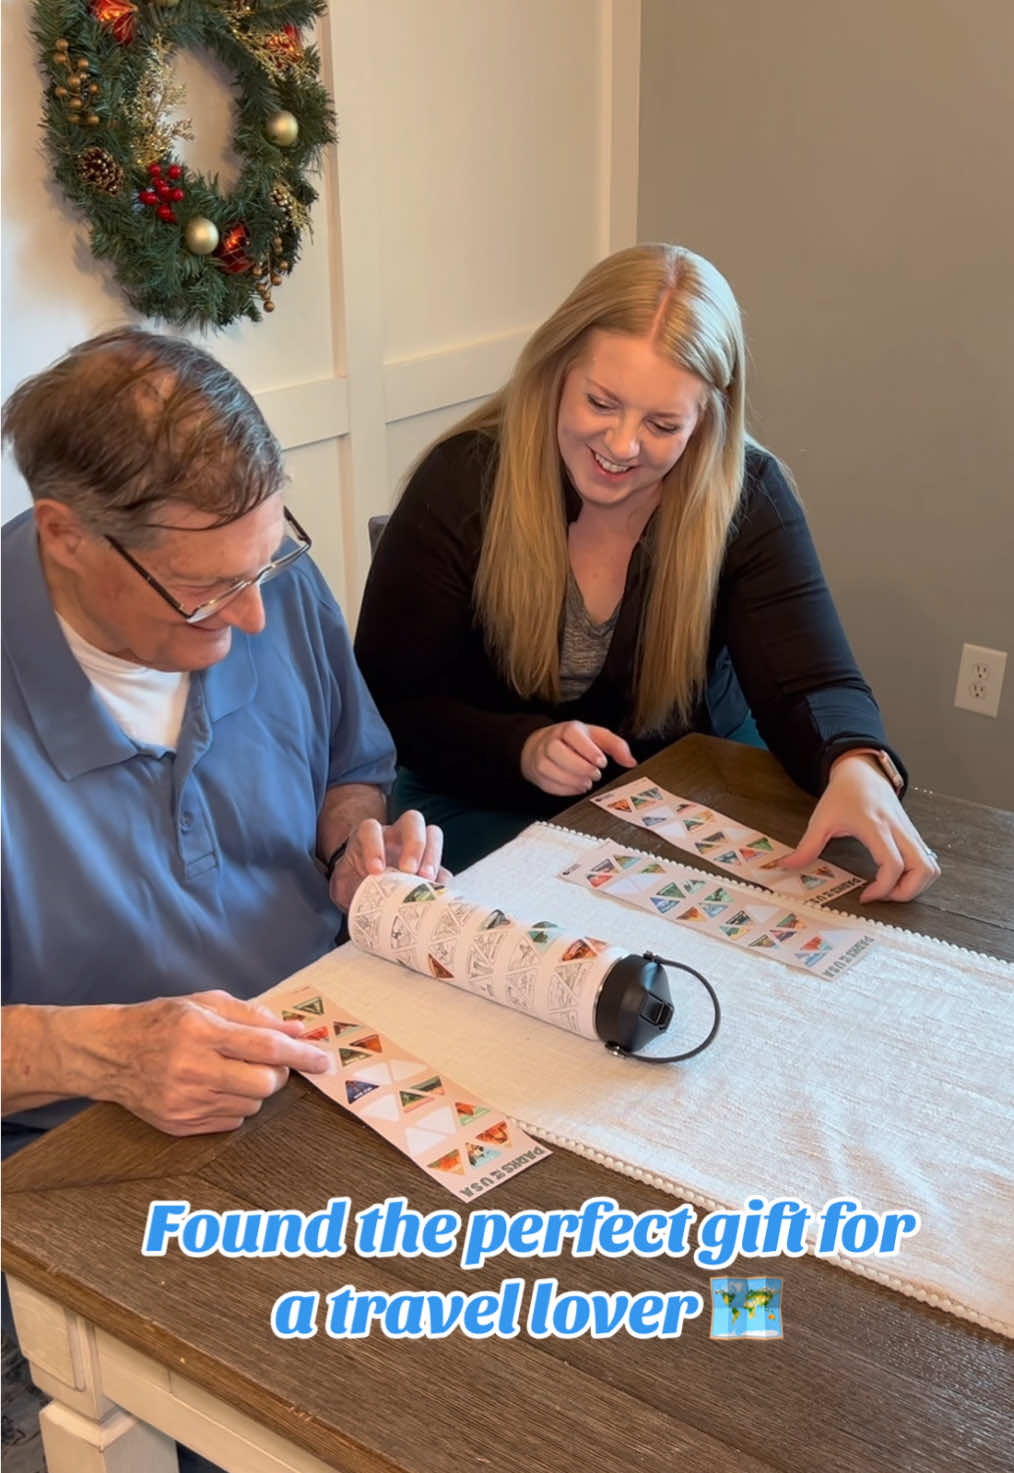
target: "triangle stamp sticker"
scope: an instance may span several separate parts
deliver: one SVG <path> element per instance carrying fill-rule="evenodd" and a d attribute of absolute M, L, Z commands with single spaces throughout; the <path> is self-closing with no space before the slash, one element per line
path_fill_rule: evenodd
<path fill-rule="evenodd" d="M 369 1053 L 352 1047 L 339 1047 L 339 1058 L 343 1068 L 357 1061 L 366 1060 L 372 1056 Z"/>
<path fill-rule="evenodd" d="M 346 1084 L 346 1094 L 349 1105 L 356 1103 L 367 1094 L 379 1087 L 375 1084 L 359 1080 L 348 1080 Z"/>
<path fill-rule="evenodd" d="M 509 1134 L 506 1121 L 502 1121 L 479 1132 L 475 1139 L 499 1146 L 505 1146 L 509 1144 Z"/>
<path fill-rule="evenodd" d="M 571 943 L 564 951 L 561 960 L 565 962 L 588 958 L 596 954 L 596 949 L 590 945 L 584 938 L 579 938 Z"/>
<path fill-rule="evenodd" d="M 471 1142 L 466 1145 L 466 1151 L 469 1163 L 474 1168 L 487 1165 L 496 1159 L 501 1153 L 491 1147 L 475 1142 Z"/>
<path fill-rule="evenodd" d="M 411 904 L 436 900 L 437 896 L 435 888 L 427 882 L 422 882 L 411 890 L 402 900 L 401 904 Z"/>
<path fill-rule="evenodd" d="M 433 1171 L 452 1172 L 464 1175 L 464 1167 L 459 1150 L 455 1150 L 440 1157 L 436 1160 L 428 1163 L 428 1169 Z"/>

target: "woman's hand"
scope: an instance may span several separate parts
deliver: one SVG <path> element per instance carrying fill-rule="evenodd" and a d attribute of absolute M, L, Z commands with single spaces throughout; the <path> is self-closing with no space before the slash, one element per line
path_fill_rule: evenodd
<path fill-rule="evenodd" d="M 860 894 L 863 902 L 879 900 L 905 901 L 913 899 L 937 879 L 941 873 L 935 853 L 927 847 L 903 809 L 892 786 L 873 759 L 858 752 L 846 752 L 832 764 L 827 786 L 816 806 L 800 844 L 780 862 L 786 869 L 802 869 L 816 860 L 829 840 L 835 837 L 856 837 L 867 847 L 877 864 L 877 878 Z"/>
<path fill-rule="evenodd" d="M 626 741 L 607 729 L 577 721 L 569 721 L 538 729 L 525 742 L 521 756 L 521 771 L 525 779 L 549 794 L 559 796 L 575 796 L 588 792 L 600 778 L 609 758 L 626 767 L 634 767 L 636 762 Z"/>

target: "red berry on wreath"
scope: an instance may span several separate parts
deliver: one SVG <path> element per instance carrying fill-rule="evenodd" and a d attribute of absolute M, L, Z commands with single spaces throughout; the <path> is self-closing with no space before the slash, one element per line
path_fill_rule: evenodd
<path fill-rule="evenodd" d="M 152 163 L 147 166 L 147 173 L 154 178 L 160 176 L 162 172 L 161 167 L 158 163 Z"/>
<path fill-rule="evenodd" d="M 139 193 L 138 198 L 140 202 L 146 206 L 151 206 L 157 204 L 158 200 L 157 196 L 152 190 L 144 190 Z"/>
<path fill-rule="evenodd" d="M 180 178 L 182 174 L 182 167 L 174 163 L 173 165 L 169 166 L 167 172 L 170 179 L 176 180 Z"/>
<path fill-rule="evenodd" d="M 170 191 L 170 198 L 175 202 L 179 202 L 185 199 L 185 191 L 181 188 L 175 188 Z"/>
<path fill-rule="evenodd" d="M 165 222 L 176 222 L 176 217 L 171 207 L 167 205 L 160 205 L 157 211 L 158 218 Z"/>

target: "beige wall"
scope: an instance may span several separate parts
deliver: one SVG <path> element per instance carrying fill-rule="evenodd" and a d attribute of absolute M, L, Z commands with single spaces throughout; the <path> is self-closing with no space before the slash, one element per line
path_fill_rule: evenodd
<path fill-rule="evenodd" d="M 643 0 L 639 236 L 677 240 L 711 257 L 729 277 L 744 308 L 752 357 L 751 399 L 755 432 L 794 467 L 826 570 L 854 647 L 917 784 L 1014 809 L 1014 412 L 1011 408 L 1014 282 L 1014 192 L 1012 184 L 1014 9 L 1009 0 L 766 0 L 761 6 L 746 0 Z M 959 654 L 964 641 L 1011 651 L 999 717 L 992 720 L 952 708 Z"/>

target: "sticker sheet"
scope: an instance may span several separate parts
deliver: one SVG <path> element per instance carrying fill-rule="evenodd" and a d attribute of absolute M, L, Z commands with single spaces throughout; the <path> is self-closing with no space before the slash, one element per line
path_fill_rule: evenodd
<path fill-rule="evenodd" d="M 508 1120 L 502 1113 L 362 1021 L 354 1018 L 311 986 L 282 984 L 258 1000 L 283 1019 L 297 1019 L 307 1027 L 303 1037 L 330 1051 L 334 1065 L 328 1074 L 302 1076 L 366 1123 L 461 1200 L 471 1201 L 551 1153 Z"/>
<path fill-rule="evenodd" d="M 349 937 L 359 948 L 574 1033 L 597 1041 L 595 1010 L 602 983 L 610 968 L 627 953 L 596 938 L 575 935 L 549 919 L 522 924 L 497 907 L 476 903 L 419 877 L 389 871 L 365 879 L 357 890 L 348 915 Z"/>
<path fill-rule="evenodd" d="M 770 956 L 826 980 L 838 976 L 874 945 L 873 939 L 860 930 L 836 923 L 818 923 L 812 916 L 796 913 L 788 897 L 769 896 L 724 882 L 678 863 L 644 856 L 606 842 L 563 871 L 560 878 L 763 956 Z"/>
<path fill-rule="evenodd" d="M 703 857 L 714 865 L 753 884 L 816 903 L 824 904 L 867 882 L 840 867 L 819 859 L 802 871 L 783 869 L 778 862 L 793 848 L 705 806 L 666 791 L 644 777 L 604 793 L 592 795 L 591 800 L 605 810 L 660 837 L 694 858 Z"/>

